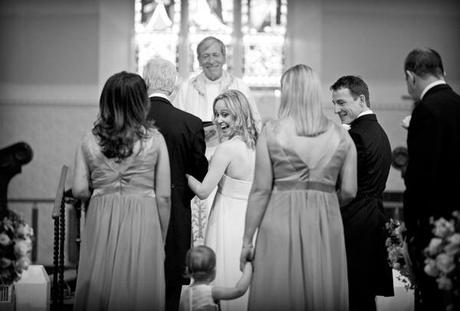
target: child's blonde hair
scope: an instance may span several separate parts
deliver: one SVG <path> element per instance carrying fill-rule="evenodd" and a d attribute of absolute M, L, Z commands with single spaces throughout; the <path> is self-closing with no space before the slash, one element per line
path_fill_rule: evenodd
<path fill-rule="evenodd" d="M 211 281 L 215 278 L 216 255 L 212 249 L 204 245 L 200 245 L 189 249 L 186 255 L 186 274 L 190 277 L 194 279 L 194 281 Z"/>
<path fill-rule="evenodd" d="M 258 135 L 258 133 L 252 111 L 249 103 L 245 95 L 241 92 L 237 90 L 227 90 L 215 98 L 213 105 L 213 109 L 215 114 L 215 107 L 216 103 L 220 100 L 224 102 L 227 108 L 235 119 L 234 132 L 234 136 L 239 135 L 249 148 L 254 149 Z M 219 132 L 221 127 L 217 126 Z"/>

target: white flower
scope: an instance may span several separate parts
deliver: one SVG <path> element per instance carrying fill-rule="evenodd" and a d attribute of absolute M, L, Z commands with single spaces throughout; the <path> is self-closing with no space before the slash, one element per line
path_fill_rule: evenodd
<path fill-rule="evenodd" d="M 453 286 L 452 281 L 448 278 L 446 276 L 442 276 L 438 278 L 437 277 L 438 288 L 442 290 L 451 290 Z"/>
<path fill-rule="evenodd" d="M 342 127 L 346 130 L 349 131 L 351 128 L 352 127 L 348 124 L 342 123 Z"/>
<path fill-rule="evenodd" d="M 448 238 L 448 241 L 455 245 L 460 245 L 460 233 L 454 233 L 453 235 Z"/>
<path fill-rule="evenodd" d="M 11 240 L 8 235 L 4 233 L 0 233 L 0 245 L 5 246 L 9 245 Z"/>
<path fill-rule="evenodd" d="M 25 256 L 21 258 L 16 262 L 16 268 L 19 273 L 22 273 L 23 270 L 27 270 L 30 265 L 31 261 L 30 260 L 27 256 Z"/>
<path fill-rule="evenodd" d="M 438 238 L 432 238 L 429 245 L 426 249 L 430 255 L 434 255 L 438 253 L 441 249 L 442 239 Z"/>
<path fill-rule="evenodd" d="M 409 127 L 410 122 L 411 118 L 411 115 L 406 116 L 403 120 L 402 119 L 401 125 L 404 129 L 408 129 Z"/>
<path fill-rule="evenodd" d="M 454 225 L 453 221 L 448 221 L 444 218 L 440 218 L 434 222 L 435 226 L 433 230 L 434 235 L 442 238 L 448 236 L 454 232 Z"/>
<path fill-rule="evenodd" d="M 9 267 L 12 263 L 12 260 L 11 260 L 7 258 L 1 258 L 0 263 L 0 267 L 4 269 L 5 268 Z"/>
<path fill-rule="evenodd" d="M 450 256 L 444 253 L 440 253 L 436 258 L 436 265 L 437 269 L 447 274 L 448 273 L 452 271 L 455 267 L 455 264 L 452 256 Z"/>
<path fill-rule="evenodd" d="M 28 237 L 33 236 L 33 230 L 29 225 L 25 224 L 22 224 L 18 226 L 17 231 L 18 236 L 23 237 Z"/>
<path fill-rule="evenodd" d="M 30 247 L 27 243 L 26 241 L 22 240 L 15 242 L 15 245 L 14 249 L 17 256 L 22 257 L 22 256 L 26 256 L 30 249 Z"/>
<path fill-rule="evenodd" d="M 435 277 L 439 275 L 439 271 L 436 267 L 436 262 L 432 259 L 426 259 L 425 261 L 425 265 L 424 270 L 426 274 L 430 276 Z"/>

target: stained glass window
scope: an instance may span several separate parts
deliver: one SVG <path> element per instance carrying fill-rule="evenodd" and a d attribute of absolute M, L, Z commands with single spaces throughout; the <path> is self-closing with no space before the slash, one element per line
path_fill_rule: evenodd
<path fill-rule="evenodd" d="M 277 87 L 284 66 L 284 39 L 286 30 L 287 0 L 242 0 L 238 1 L 204 0 L 136 0 L 135 19 L 136 45 L 138 72 L 141 72 L 144 65 L 148 59 L 155 55 L 159 55 L 177 64 L 187 67 L 178 69 L 185 78 L 200 71 L 196 55 L 197 44 L 206 36 L 214 36 L 222 40 L 227 48 L 227 69 L 236 75 L 241 76 L 248 85 L 254 87 Z M 180 44 L 187 44 L 180 54 Z M 187 7 L 187 12 L 181 12 L 181 8 Z"/>

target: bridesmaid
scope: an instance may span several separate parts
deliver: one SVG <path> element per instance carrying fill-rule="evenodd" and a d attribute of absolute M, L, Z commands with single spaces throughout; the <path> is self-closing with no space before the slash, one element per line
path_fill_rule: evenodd
<path fill-rule="evenodd" d="M 244 94 L 236 90 L 228 90 L 217 97 L 214 102 L 214 123 L 216 124 L 221 141 L 211 159 L 208 172 L 202 183 L 191 176 L 187 175 L 189 186 L 200 199 L 206 198 L 217 185 L 218 189 L 210 213 L 205 239 L 205 244 L 214 250 L 217 258 L 216 267 L 216 276 L 214 286 L 233 287 L 242 275 L 239 269 L 239 254 L 242 240 L 247 201 L 253 178 L 255 155 L 255 145 L 258 134 L 255 121 L 248 102 Z M 234 310 L 238 311 L 247 309 L 247 294 L 235 300 L 221 302 L 222 311 Z"/>
<path fill-rule="evenodd" d="M 242 266 L 249 260 L 253 259 L 254 270 L 249 301 L 249 310 L 280 310 L 317 311 L 348 310 L 348 294 L 347 267 L 343 228 L 339 203 L 343 204 L 355 196 L 357 185 L 356 149 L 351 138 L 344 128 L 326 118 L 322 110 L 320 95 L 320 82 L 313 70 L 305 65 L 296 65 L 283 74 L 281 81 L 281 102 L 278 114 L 279 119 L 267 122 L 257 143 L 254 181 L 249 198 L 241 257 Z M 257 229 L 257 241 L 254 253 L 252 241 Z"/>
<path fill-rule="evenodd" d="M 101 94 L 99 115 L 92 130 L 84 138 L 76 153 L 72 192 L 76 198 L 90 199 L 82 240 L 74 310 L 163 310 L 165 295 L 164 266 L 164 241 L 169 220 L 170 200 L 170 172 L 167 148 L 163 137 L 153 125 L 146 120 L 148 101 L 146 85 L 139 75 L 125 72 L 121 72 L 109 77 Z"/>

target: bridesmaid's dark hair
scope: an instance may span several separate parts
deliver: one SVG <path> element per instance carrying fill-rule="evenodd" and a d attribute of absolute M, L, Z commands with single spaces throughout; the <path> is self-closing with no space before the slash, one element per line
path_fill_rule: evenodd
<path fill-rule="evenodd" d="M 154 128 L 153 122 L 147 120 L 147 115 L 149 104 L 146 84 L 140 75 L 123 71 L 113 75 L 106 81 L 100 99 L 100 109 L 98 117 L 91 132 L 98 138 L 103 154 L 108 158 L 115 158 L 120 161 L 130 156 L 133 152 L 133 146 L 136 141 L 147 138 L 150 130 Z"/>

